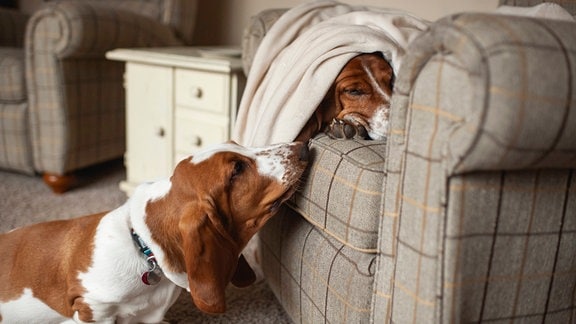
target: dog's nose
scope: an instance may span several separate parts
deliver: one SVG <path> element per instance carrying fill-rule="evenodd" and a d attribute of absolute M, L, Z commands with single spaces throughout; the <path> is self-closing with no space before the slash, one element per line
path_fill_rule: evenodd
<path fill-rule="evenodd" d="M 309 159 L 310 152 L 308 147 L 308 143 L 303 143 L 303 144 L 300 149 L 299 156 L 300 161 L 307 162 Z"/>

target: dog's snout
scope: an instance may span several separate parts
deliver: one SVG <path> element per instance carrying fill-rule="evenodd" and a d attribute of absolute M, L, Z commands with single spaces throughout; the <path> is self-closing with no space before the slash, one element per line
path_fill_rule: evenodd
<path fill-rule="evenodd" d="M 310 154 L 310 151 L 307 143 L 303 143 L 305 144 L 301 146 L 299 153 L 299 160 L 303 162 L 308 162 Z"/>

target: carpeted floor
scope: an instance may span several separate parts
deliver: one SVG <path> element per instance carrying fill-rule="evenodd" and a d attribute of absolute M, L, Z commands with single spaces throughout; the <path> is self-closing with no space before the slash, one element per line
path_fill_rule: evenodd
<path fill-rule="evenodd" d="M 119 190 L 118 184 L 126 175 L 121 163 L 115 162 L 81 173 L 82 186 L 62 195 L 55 195 L 42 183 L 41 178 L 0 171 L 0 233 L 21 226 L 32 223 L 57 219 L 62 219 L 110 210 L 122 204 L 126 199 L 125 194 Z M 172 323 L 290 323 L 289 319 L 280 306 L 266 284 L 262 282 L 245 289 L 240 289 L 230 286 L 227 291 L 227 312 L 222 315 L 206 315 L 197 310 L 193 304 L 188 294 L 183 293 L 167 314 L 165 319 Z"/>

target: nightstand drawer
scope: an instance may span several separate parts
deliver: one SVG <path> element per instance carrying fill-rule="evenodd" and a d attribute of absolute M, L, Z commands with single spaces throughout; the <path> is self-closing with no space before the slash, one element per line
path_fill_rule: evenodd
<path fill-rule="evenodd" d="M 195 111 L 190 109 L 178 108 L 175 117 L 175 149 L 178 157 L 184 157 L 193 153 L 209 145 L 225 142 L 229 137 L 229 117 L 214 115 Z"/>
<path fill-rule="evenodd" d="M 121 183 L 121 189 L 130 195 L 141 182 L 170 176 L 176 163 L 208 145 L 225 142 L 230 138 L 231 131 L 240 99 L 246 80 L 242 71 L 242 62 L 240 57 L 210 57 L 203 54 L 206 48 L 190 47 L 160 47 L 162 48 L 118 49 L 107 52 L 106 56 L 111 59 L 126 62 L 125 85 L 126 90 L 127 138 L 127 150 L 125 157 L 127 179 Z"/>
<path fill-rule="evenodd" d="M 182 69 L 177 69 L 175 73 L 175 90 L 176 104 L 212 112 L 217 113 L 226 113 L 226 107 L 228 107 L 229 77 L 223 74 Z"/>

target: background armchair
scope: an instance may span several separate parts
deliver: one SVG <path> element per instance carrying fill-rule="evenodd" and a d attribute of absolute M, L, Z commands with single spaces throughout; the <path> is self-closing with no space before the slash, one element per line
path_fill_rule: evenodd
<path fill-rule="evenodd" d="M 575 23 L 476 13 L 465 13 L 447 17 L 435 22 L 410 47 L 396 81 L 391 113 L 391 130 L 387 141 L 332 140 L 321 134 L 310 142 L 314 157 L 307 180 L 292 202 L 267 224 L 260 234 L 263 271 L 271 288 L 295 323 L 369 323 L 452 323 L 506 321 L 568 323 L 576 319 L 576 99 L 576 27 Z M 282 11 L 267 11 L 255 17 L 245 33 L 244 44 L 246 71 L 257 44 Z M 576 11 L 575 1 L 559 1 L 574 15 Z M 517 4 L 534 5 L 535 1 L 512 1 Z"/>
<path fill-rule="evenodd" d="M 105 60 L 105 52 L 118 47 L 146 47 L 191 44 L 196 12 L 196 1 L 181 0 L 147 1 L 143 0 L 101 1 L 61 1 L 47 2 L 29 17 L 16 9 L 0 9 L 0 139 L 0 168 L 31 174 L 43 174 L 46 182 L 57 192 L 65 191 L 73 181 L 73 173 L 79 169 L 123 156 L 125 149 L 125 123 L 123 77 L 123 63 Z"/>

